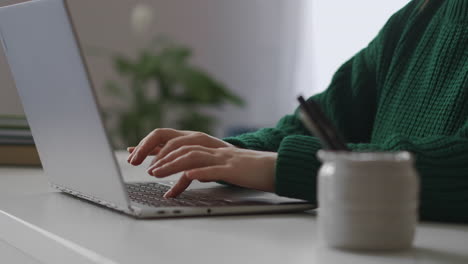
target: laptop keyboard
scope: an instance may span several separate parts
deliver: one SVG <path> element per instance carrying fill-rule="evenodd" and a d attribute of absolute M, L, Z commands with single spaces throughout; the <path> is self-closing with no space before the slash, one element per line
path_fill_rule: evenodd
<path fill-rule="evenodd" d="M 198 195 L 189 195 L 183 193 L 176 198 L 164 198 L 163 196 L 171 187 L 162 184 L 156 183 L 127 183 L 126 185 L 130 200 L 142 204 L 149 206 L 158 207 L 167 207 L 190 206 L 224 206 L 233 204 L 233 202 L 214 197 L 209 197 Z"/>

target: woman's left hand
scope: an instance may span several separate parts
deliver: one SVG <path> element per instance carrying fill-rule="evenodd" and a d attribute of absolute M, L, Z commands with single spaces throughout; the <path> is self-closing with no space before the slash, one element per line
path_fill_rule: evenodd
<path fill-rule="evenodd" d="M 197 180 L 201 182 L 222 181 L 244 187 L 263 191 L 274 192 L 274 186 L 275 166 L 277 158 L 277 153 L 250 150 L 233 147 L 215 148 L 210 148 L 201 146 L 192 145 L 188 146 L 184 146 L 174 150 L 148 168 L 148 173 L 153 176 L 160 178 L 166 177 L 175 173 L 184 172 L 179 181 L 163 196 L 167 198 L 175 197 L 184 191 L 190 185 L 193 180 Z"/>

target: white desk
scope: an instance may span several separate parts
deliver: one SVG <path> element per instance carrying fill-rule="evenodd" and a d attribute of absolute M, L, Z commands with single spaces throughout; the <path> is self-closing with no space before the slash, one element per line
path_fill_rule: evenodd
<path fill-rule="evenodd" d="M 204 263 L 357 263 L 361 264 L 372 263 L 468 263 L 468 225 L 452 225 L 425 223 L 419 224 L 415 247 L 410 251 L 390 253 L 366 253 L 344 252 L 326 248 L 317 241 L 316 218 L 313 213 L 274 215 L 217 217 L 153 220 L 136 220 L 130 217 L 53 191 L 49 189 L 42 171 L 37 169 L 26 169 L 0 168 L 0 263 Z M 135 171 L 132 177 L 136 180 L 143 175 L 144 169 L 135 169 L 125 165 L 124 170 Z"/>

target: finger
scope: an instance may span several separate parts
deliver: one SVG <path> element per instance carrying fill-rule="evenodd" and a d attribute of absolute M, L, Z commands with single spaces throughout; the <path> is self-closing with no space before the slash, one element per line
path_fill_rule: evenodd
<path fill-rule="evenodd" d="M 157 147 L 152 151 L 147 155 L 149 156 L 153 156 L 157 157 L 156 156 L 162 148 L 162 146 L 159 146 Z M 131 163 L 130 162 L 132 157 L 131 152 L 127 159 L 127 162 Z M 152 163 L 152 165 L 154 161 L 155 163 L 157 159 L 155 159 L 157 158 L 153 159 Z M 133 152 L 135 151 L 133 150 L 137 147 L 131 147 L 134 148 L 130 151 Z M 131 148 L 127 148 L 128 151 Z"/>
<path fill-rule="evenodd" d="M 127 150 L 130 154 L 134 152 L 133 151 L 137 148 L 133 146 L 134 147 L 127 147 Z M 155 155 L 154 152 L 154 151 L 149 154 L 150 155 Z M 165 145 L 161 145 L 158 147 L 162 147 Z"/>
<path fill-rule="evenodd" d="M 186 174 L 184 173 L 173 187 L 168 191 L 164 194 L 164 198 L 174 198 L 181 194 L 184 191 L 189 187 L 192 181 L 186 177 Z"/>
<path fill-rule="evenodd" d="M 220 161 L 218 156 L 213 155 L 209 153 L 198 151 L 193 151 L 175 159 L 174 161 L 165 164 L 165 165 L 155 169 L 148 173 L 154 176 L 160 178 L 168 176 L 178 172 L 184 171 L 207 166 L 219 165 Z"/>
<path fill-rule="evenodd" d="M 131 153 L 128 160 L 130 164 L 131 162 L 137 153 L 139 149 L 150 137 L 155 137 L 158 133 L 158 135 L 163 133 L 164 130 L 168 130 L 170 129 L 165 129 L 159 128 L 161 129 L 156 129 L 154 130 L 141 140 L 138 145 L 137 145 Z"/>
<path fill-rule="evenodd" d="M 140 154 L 139 154 L 141 147 L 142 146 L 146 144 L 146 146 L 148 153 L 152 151 L 151 146 L 148 146 L 147 142 L 150 140 L 154 145 L 153 149 L 158 146 L 160 146 L 164 144 L 165 143 L 154 143 L 159 139 L 157 138 L 162 138 L 164 134 L 170 133 L 170 129 L 155 129 L 139 142 L 139 143 L 134 149 L 129 156 L 128 161 L 128 162 L 134 165 L 138 165 L 137 163 L 133 164 L 134 162 L 134 158 L 139 155 L 142 155 Z M 142 158 L 140 156 L 139 159 L 145 160 L 143 159 L 147 157 L 146 156 Z"/>
<path fill-rule="evenodd" d="M 183 133 L 179 131 L 172 129 L 156 129 L 147 136 L 140 142 L 136 148 L 131 154 L 129 158 L 129 162 L 133 165 L 137 165 L 141 164 L 146 157 L 157 147 L 164 144 L 171 139 L 182 135 Z"/>
<path fill-rule="evenodd" d="M 158 160 L 156 156 L 152 163 L 150 167 L 148 168 L 148 172 L 150 172 L 157 168 L 162 166 L 190 152 L 197 151 L 206 152 L 212 154 L 214 154 L 214 150 L 212 149 L 201 146 L 184 146 L 180 148 L 173 151 L 167 155 L 163 158 Z"/>
<path fill-rule="evenodd" d="M 158 154 L 160 150 L 164 145 L 159 145 L 161 146 L 157 146 L 153 151 L 151 151 L 148 155 L 154 156 L 152 155 L 156 155 Z M 136 148 L 137 147 L 127 147 L 127 151 L 131 154 L 133 153 Z"/>
<path fill-rule="evenodd" d="M 174 138 L 168 141 L 158 154 L 158 158 L 162 159 L 167 155 L 177 149 L 183 146 L 192 145 L 198 145 L 211 148 L 215 148 L 220 147 L 218 140 L 206 134 L 199 132 L 198 132 Z"/>
<path fill-rule="evenodd" d="M 158 160 L 157 156 L 155 156 L 150 163 L 149 168 L 153 166 Z"/>
<path fill-rule="evenodd" d="M 222 180 L 224 181 L 228 178 L 229 172 L 229 166 L 223 165 L 218 165 L 216 166 L 204 167 L 190 170 L 185 172 L 187 178 L 193 181 L 193 180 L 197 180 L 201 182 L 205 182 L 218 181 Z"/>
<path fill-rule="evenodd" d="M 150 156 L 154 156 L 154 157 L 150 163 L 149 167 L 150 167 L 155 164 L 158 160 L 157 154 L 159 153 L 162 147 L 162 146 L 160 147 L 156 147 L 155 150 L 154 150 L 148 155 Z"/>

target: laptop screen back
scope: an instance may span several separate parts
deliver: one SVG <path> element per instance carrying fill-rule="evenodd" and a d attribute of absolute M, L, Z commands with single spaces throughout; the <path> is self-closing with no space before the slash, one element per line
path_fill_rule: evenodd
<path fill-rule="evenodd" d="M 104 128 L 91 84 L 81 54 L 68 13 L 66 3 L 62 0 L 36 0 L 29 2 L 0 8 L 0 31 L 5 53 L 36 143 L 45 172 L 52 183 L 96 198 L 111 202 L 124 208 L 128 208 L 128 201 L 118 168 Z"/>

